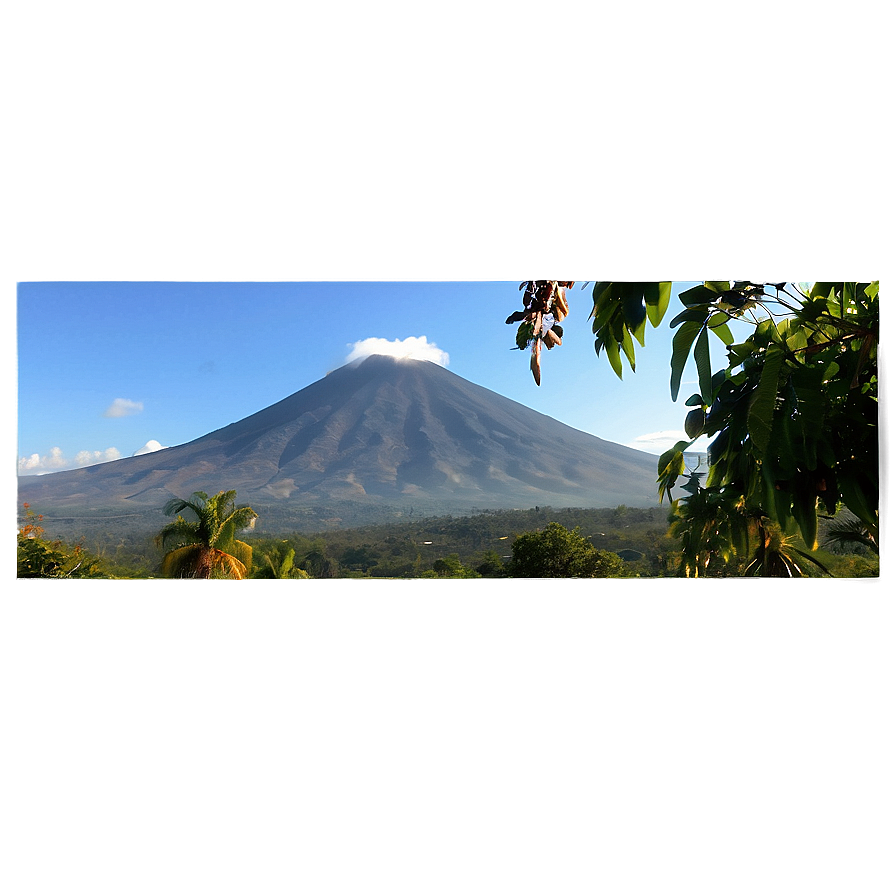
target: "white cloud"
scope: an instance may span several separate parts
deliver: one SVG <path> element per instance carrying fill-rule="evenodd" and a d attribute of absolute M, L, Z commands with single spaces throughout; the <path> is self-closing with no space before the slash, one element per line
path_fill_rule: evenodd
<path fill-rule="evenodd" d="M 637 437 L 626 446 L 628 447 L 656 455 L 660 455 L 680 441 L 691 442 L 684 430 L 668 430 L 645 434 Z M 710 440 L 705 437 L 700 437 L 689 450 L 695 452 L 706 452 Z"/>
<path fill-rule="evenodd" d="M 19 458 L 18 465 L 18 473 L 36 473 L 49 472 L 69 466 L 69 462 L 63 455 L 61 448 L 53 447 L 47 455 L 41 456 L 37 453 L 24 457 Z"/>
<path fill-rule="evenodd" d="M 361 340 L 350 345 L 351 350 L 345 360 L 345 364 L 365 358 L 371 355 L 387 355 L 391 357 L 430 361 L 447 368 L 449 361 L 449 356 L 434 343 L 430 343 L 425 335 L 401 340 L 396 339 L 391 341 L 383 338 L 373 337 Z"/>
<path fill-rule="evenodd" d="M 29 471 L 40 465 L 40 455 L 36 453 L 26 457 L 20 457 L 18 461 L 18 469 L 20 473 Z"/>
<path fill-rule="evenodd" d="M 133 456 L 143 455 L 161 450 L 168 446 L 162 446 L 157 440 L 151 439 L 146 444 L 136 451 L 134 452 Z"/>
<path fill-rule="evenodd" d="M 20 457 L 18 461 L 18 474 L 23 475 L 29 475 L 42 474 L 91 465 L 98 463 L 119 459 L 121 455 L 117 448 L 113 447 L 97 451 L 79 451 L 73 459 L 66 458 L 61 448 L 53 447 L 47 455 L 41 456 L 35 453 L 27 457 Z"/>
<path fill-rule="evenodd" d="M 143 411 L 143 403 L 123 398 L 116 398 L 103 414 L 107 417 L 121 417 L 133 415 Z"/>
<path fill-rule="evenodd" d="M 83 450 L 78 452 L 75 457 L 75 465 L 79 467 L 88 466 L 94 464 L 119 459 L 121 455 L 117 448 L 112 447 L 101 451 L 91 451 Z"/>

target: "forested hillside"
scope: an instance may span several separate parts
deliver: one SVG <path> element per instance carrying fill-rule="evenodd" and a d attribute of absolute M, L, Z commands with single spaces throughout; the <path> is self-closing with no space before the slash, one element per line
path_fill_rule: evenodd
<path fill-rule="evenodd" d="M 295 533 L 284 538 L 253 537 L 249 539 L 257 552 L 285 541 L 296 548 L 297 557 L 307 550 L 321 551 L 339 564 L 339 574 L 345 576 L 401 577 L 418 575 L 432 568 L 434 562 L 455 554 L 463 565 L 474 569 L 485 565 L 486 575 L 497 574 L 510 558 L 513 541 L 524 532 L 538 530 L 555 521 L 567 529 L 578 528 L 584 538 L 600 550 L 620 553 L 632 574 L 651 575 L 671 574 L 666 565 L 674 563 L 675 542 L 668 537 L 668 507 L 634 508 L 620 506 L 612 509 L 597 509 L 536 507 L 528 510 L 491 510 L 468 517 L 432 517 L 404 523 L 376 525 L 326 532 L 311 536 Z"/>

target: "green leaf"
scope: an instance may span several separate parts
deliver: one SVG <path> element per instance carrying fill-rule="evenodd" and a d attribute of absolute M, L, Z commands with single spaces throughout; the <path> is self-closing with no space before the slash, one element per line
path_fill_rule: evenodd
<path fill-rule="evenodd" d="M 786 340 L 786 344 L 791 351 L 800 351 L 806 348 L 808 344 L 806 330 L 800 326 L 794 324 L 790 329 L 790 334 Z"/>
<path fill-rule="evenodd" d="M 816 282 L 813 285 L 809 294 L 811 298 L 818 298 L 816 297 L 827 298 L 832 293 L 839 284 L 835 282 Z"/>
<path fill-rule="evenodd" d="M 793 379 L 803 381 L 795 385 L 794 391 L 798 400 L 797 413 L 791 423 L 798 427 L 806 467 L 811 470 L 817 466 L 817 444 L 824 427 L 827 407 L 824 390 L 817 381 L 817 371 L 812 371 L 810 376 L 801 375 Z"/>
<path fill-rule="evenodd" d="M 671 491 L 678 477 L 685 473 L 685 464 L 683 451 L 690 446 L 691 442 L 680 441 L 672 448 L 662 454 L 658 463 L 659 496 L 661 501 L 666 493 L 671 499 Z"/>
<path fill-rule="evenodd" d="M 634 332 L 643 324 L 646 318 L 646 309 L 643 300 L 640 284 L 623 284 L 624 288 L 621 299 L 624 319 L 629 329 Z"/>
<path fill-rule="evenodd" d="M 776 345 L 767 351 L 759 383 L 750 402 L 747 423 L 749 435 L 757 451 L 761 454 L 765 453 L 769 443 L 778 389 L 778 378 L 780 369 L 784 359 L 784 354 Z"/>
<path fill-rule="evenodd" d="M 800 531 L 801 536 L 809 549 L 813 550 L 817 549 L 817 527 L 816 496 L 814 492 L 810 492 L 806 489 L 798 489 L 794 491 L 792 512 Z"/>
<path fill-rule="evenodd" d="M 708 319 L 708 325 L 712 332 L 727 346 L 733 344 L 733 337 L 727 323 L 728 315 L 723 312 L 719 312 Z"/>
<path fill-rule="evenodd" d="M 631 332 L 635 338 L 636 338 L 642 347 L 645 345 L 646 324 L 647 320 L 645 316 L 637 328 Z"/>
<path fill-rule="evenodd" d="M 751 355 L 755 347 L 752 342 L 744 342 L 746 343 L 732 344 L 728 345 L 729 366 L 733 368 L 742 364 L 745 359 Z"/>
<path fill-rule="evenodd" d="M 622 334 L 622 347 L 628 361 L 633 372 L 635 371 L 635 350 L 631 335 L 627 327 L 624 327 Z"/>
<path fill-rule="evenodd" d="M 789 493 L 782 489 L 775 488 L 773 492 L 772 515 L 776 521 L 787 534 L 793 533 L 797 524 L 793 515 L 791 501 Z"/>
<path fill-rule="evenodd" d="M 652 326 L 656 328 L 661 322 L 667 310 L 671 295 L 672 281 L 654 283 L 644 283 L 644 298 L 646 306 L 646 312 Z"/>
<path fill-rule="evenodd" d="M 825 573 L 829 576 L 833 576 L 829 569 L 821 562 L 807 553 L 797 548 L 793 547 L 793 551 L 820 568 Z"/>
<path fill-rule="evenodd" d="M 594 334 L 598 333 L 600 329 L 607 325 L 612 319 L 616 315 L 620 312 L 620 307 L 618 303 L 611 298 L 607 298 L 598 303 L 596 303 L 593 312 L 594 319 L 592 327 Z"/>
<path fill-rule="evenodd" d="M 609 362 L 619 379 L 622 379 L 622 363 L 620 353 L 619 344 L 612 335 L 608 333 L 604 341 L 604 345 Z"/>
<path fill-rule="evenodd" d="M 879 288 L 879 281 L 874 281 L 866 287 L 864 291 L 867 296 L 872 299 L 876 298 L 878 296 Z"/>
<path fill-rule="evenodd" d="M 695 407 L 703 405 L 703 401 L 702 397 L 699 393 L 695 393 L 685 402 L 685 406 L 690 407 Z"/>
<path fill-rule="evenodd" d="M 718 295 L 712 290 L 702 285 L 698 285 L 684 292 L 680 293 L 679 298 L 682 303 L 687 306 L 710 303 L 718 299 Z"/>
<path fill-rule="evenodd" d="M 876 532 L 878 524 L 877 514 L 854 476 L 841 472 L 837 479 L 843 501 L 847 508 L 871 529 Z"/>
<path fill-rule="evenodd" d="M 681 378 L 686 361 L 695 338 L 702 327 L 698 321 L 686 321 L 674 335 L 672 344 L 671 375 L 670 385 L 672 400 L 677 401 Z"/>
<path fill-rule="evenodd" d="M 658 463 L 658 475 L 662 475 L 667 469 L 669 464 L 676 452 L 674 448 L 664 451 L 660 456 Z"/>
<path fill-rule="evenodd" d="M 833 468 L 837 462 L 836 455 L 833 449 L 827 439 L 823 438 L 817 442 L 816 450 L 818 459 L 828 468 Z"/>
<path fill-rule="evenodd" d="M 592 297 L 596 308 L 599 302 L 608 300 L 611 296 L 612 293 L 613 281 L 596 281 L 592 291 Z"/>
<path fill-rule="evenodd" d="M 710 362 L 708 335 L 705 326 L 700 332 L 694 347 L 694 357 L 697 369 L 699 385 L 704 404 L 711 405 L 713 400 L 712 389 L 712 374 Z"/>
<path fill-rule="evenodd" d="M 731 281 L 704 281 L 704 285 L 718 294 L 723 293 L 731 289 Z"/>
<path fill-rule="evenodd" d="M 785 387 L 785 402 L 783 408 L 773 416 L 770 445 L 763 463 L 770 468 L 776 478 L 788 479 L 795 474 L 798 466 L 805 466 L 806 462 L 805 458 L 804 443 L 798 426 L 792 416 L 796 414 L 797 401 L 792 387 Z"/>
<path fill-rule="evenodd" d="M 689 412 L 686 416 L 684 425 L 685 431 L 689 438 L 696 439 L 703 431 L 706 418 L 706 414 L 701 406 Z"/>
<path fill-rule="evenodd" d="M 709 311 L 709 306 L 703 303 L 702 305 L 694 306 L 687 308 L 674 317 L 670 322 L 669 327 L 673 328 L 686 321 L 697 321 L 702 324 L 706 321 Z"/>

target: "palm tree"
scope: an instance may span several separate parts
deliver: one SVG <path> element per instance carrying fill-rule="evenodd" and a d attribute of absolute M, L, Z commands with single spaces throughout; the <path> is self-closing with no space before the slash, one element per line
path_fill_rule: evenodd
<path fill-rule="evenodd" d="M 291 547 L 286 548 L 276 547 L 264 554 L 265 564 L 253 574 L 253 578 L 276 579 L 306 579 L 310 577 L 306 571 L 295 565 L 295 549 Z"/>
<path fill-rule="evenodd" d="M 199 491 L 193 493 L 190 499 L 173 498 L 163 507 L 166 515 L 178 514 L 176 519 L 162 528 L 155 539 L 157 545 L 166 552 L 162 562 L 162 575 L 173 578 L 215 578 L 244 579 L 251 565 L 252 550 L 249 545 L 236 539 L 236 534 L 250 525 L 257 515 L 248 505 L 235 505 L 235 490 L 221 492 L 210 498 L 206 493 Z M 179 514 L 188 508 L 196 517 L 195 521 L 186 520 Z"/>
<path fill-rule="evenodd" d="M 754 513 L 752 521 L 753 528 L 758 544 L 751 560 L 744 569 L 743 576 L 756 576 L 786 578 L 802 578 L 807 576 L 805 565 L 800 566 L 800 559 L 811 562 L 826 574 L 831 575 L 829 571 L 821 562 L 793 544 L 794 537 L 785 535 L 777 524 L 760 512 Z"/>
<path fill-rule="evenodd" d="M 866 548 L 879 556 L 879 548 L 873 532 L 860 520 L 854 515 L 846 511 L 834 518 L 826 530 L 824 534 L 824 546 L 830 550 L 844 553 L 850 550 Z"/>
<path fill-rule="evenodd" d="M 739 575 L 790 578 L 801 578 L 807 575 L 806 561 L 813 564 L 826 574 L 831 574 L 820 561 L 794 545 L 794 536 L 787 536 L 760 507 L 749 507 L 737 491 L 724 487 L 702 487 L 695 481 L 690 487 L 683 487 L 691 493 L 688 498 L 677 501 L 674 507 L 670 534 L 680 537 L 682 546 L 679 574 L 688 577 L 712 575 L 738 575 L 737 569 L 730 564 L 747 563 Z"/>

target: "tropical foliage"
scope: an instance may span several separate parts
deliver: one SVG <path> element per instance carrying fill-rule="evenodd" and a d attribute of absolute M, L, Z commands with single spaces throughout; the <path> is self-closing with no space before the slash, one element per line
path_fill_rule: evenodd
<path fill-rule="evenodd" d="M 110 576 L 100 559 L 86 552 L 80 544 L 71 547 L 59 540 L 46 539 L 41 516 L 24 503 L 25 521 L 17 532 L 17 578 L 104 578 Z"/>
<path fill-rule="evenodd" d="M 440 579 L 479 578 L 480 574 L 475 570 L 463 565 L 457 553 L 453 553 L 443 558 L 439 558 L 433 562 L 431 570 L 422 572 L 418 578 L 435 578 Z"/>
<path fill-rule="evenodd" d="M 597 549 L 576 529 L 570 531 L 556 522 L 552 522 L 539 531 L 523 533 L 512 544 L 512 559 L 509 570 L 511 576 L 525 578 L 584 578 L 625 576 L 625 562 L 617 554 Z"/>
<path fill-rule="evenodd" d="M 689 499 L 673 502 L 671 534 L 680 538 L 681 550 L 678 574 L 687 577 L 732 575 L 800 578 L 815 574 L 831 575 L 822 562 L 796 545 L 796 536 L 788 536 L 759 508 L 750 508 L 735 488 L 702 489 L 694 475 L 685 487 L 690 493 Z"/>
<path fill-rule="evenodd" d="M 869 552 L 875 555 L 879 555 L 879 547 L 868 528 L 854 515 L 846 511 L 831 519 L 825 527 L 822 540 L 825 547 L 837 553 L 848 553 L 855 552 L 864 553 Z"/>
<path fill-rule="evenodd" d="M 857 518 L 870 544 L 879 544 L 878 403 L 877 349 L 879 336 L 878 282 L 754 283 L 747 281 L 706 281 L 679 294 L 682 307 L 669 323 L 676 330 L 672 344 L 670 392 L 677 401 L 685 365 L 693 358 L 700 390 L 687 399 L 686 437 L 661 456 L 658 466 L 659 498 L 668 497 L 685 470 L 684 454 L 699 436 L 710 437 L 708 476 L 683 502 L 691 505 L 677 531 L 685 538 L 686 572 L 696 574 L 711 553 L 723 561 L 743 545 L 745 519 L 752 519 L 755 538 L 766 538 L 773 529 L 754 523 L 764 518 L 777 525 L 785 541 L 798 531 L 810 550 L 817 546 L 819 511 L 832 515 L 843 505 Z M 647 321 L 656 328 L 667 315 L 673 283 L 623 283 L 601 280 L 592 287 L 592 325 L 597 355 L 605 354 L 614 373 L 622 379 L 625 359 L 633 372 L 636 367 L 636 343 L 644 347 Z M 709 338 L 719 338 L 727 351 L 727 365 L 712 371 Z M 763 574 L 794 573 L 797 566 L 767 560 L 757 563 Z M 736 343 L 731 327 L 749 325 L 749 336 Z M 730 514 L 736 506 L 744 520 Z"/>
<path fill-rule="evenodd" d="M 526 510 L 491 510 L 467 517 L 440 516 L 305 534 L 268 526 L 277 535 L 254 533 L 242 536 L 253 549 L 250 578 L 313 578 L 315 574 L 343 578 L 451 578 L 477 572 L 481 577 L 498 578 L 513 576 L 512 545 L 523 533 L 541 531 L 552 521 L 569 530 L 575 530 L 592 545 L 624 561 L 624 576 L 661 577 L 684 575 L 682 540 L 669 534 L 669 524 L 685 513 L 696 515 L 698 503 L 680 501 L 668 508 L 660 504 L 649 508 L 618 507 L 600 509 L 539 507 Z M 24 545 L 21 537 L 35 534 L 34 529 L 25 529 L 38 518 L 23 513 L 20 523 L 20 571 L 23 576 L 58 576 L 72 570 L 71 578 L 151 578 L 159 574 L 161 555 L 152 540 L 128 540 L 126 526 L 102 539 L 74 548 L 42 536 L 44 547 L 29 537 Z M 810 552 L 798 536 L 788 535 L 788 552 L 807 551 L 836 577 L 878 576 L 879 562 L 876 552 L 859 541 L 833 542 L 827 533 L 849 522 L 850 515 L 845 511 L 832 520 L 821 519 L 819 534 L 821 549 Z M 759 547 L 757 527 L 744 552 L 727 549 L 708 554 L 710 563 L 697 569 L 701 576 L 741 576 Z M 821 568 L 798 553 L 793 557 L 804 573 L 823 575 Z M 713 532 L 726 533 L 726 518 L 709 515 Z M 38 562 L 50 549 L 60 552 L 53 562 Z M 729 542 L 727 534 L 716 541 L 724 548 Z"/>
<path fill-rule="evenodd" d="M 265 552 L 262 565 L 253 572 L 252 577 L 263 579 L 306 579 L 310 577 L 306 571 L 295 565 L 295 548 L 283 544 Z"/>
<path fill-rule="evenodd" d="M 248 505 L 235 505 L 235 490 L 220 492 L 210 498 L 205 492 L 195 491 L 190 499 L 173 498 L 163 508 L 166 515 L 177 514 L 177 518 L 162 528 L 156 537 L 156 544 L 166 552 L 162 562 L 162 574 L 169 578 L 207 578 L 242 579 L 246 577 L 252 565 L 252 548 L 247 543 L 236 538 L 239 532 L 249 527 L 257 515 Z M 196 519 L 190 521 L 179 514 L 188 509 Z"/>

